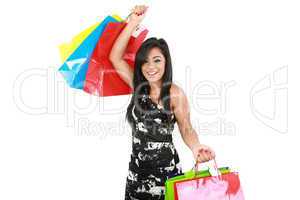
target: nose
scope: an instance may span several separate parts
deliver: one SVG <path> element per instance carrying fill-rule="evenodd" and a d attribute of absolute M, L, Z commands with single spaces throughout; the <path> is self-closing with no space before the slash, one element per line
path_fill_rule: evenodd
<path fill-rule="evenodd" d="M 151 62 L 147 62 L 149 63 L 145 63 L 145 64 L 148 70 L 149 69 L 155 69 L 156 67 L 155 63 Z"/>

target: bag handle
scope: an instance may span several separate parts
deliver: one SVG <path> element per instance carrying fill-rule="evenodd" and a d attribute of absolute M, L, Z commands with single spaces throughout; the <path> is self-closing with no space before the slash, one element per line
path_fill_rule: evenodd
<path fill-rule="evenodd" d="M 209 167 L 208 168 L 209 171 L 212 177 L 213 176 L 218 177 L 220 180 L 221 176 L 221 173 L 219 169 L 217 164 L 216 159 L 211 160 L 213 161 L 213 168 Z M 192 169 L 191 170 L 195 172 L 195 175 L 193 176 L 196 176 L 196 173 L 200 170 L 198 170 L 200 162 L 195 162 L 195 163 Z M 215 173 L 212 173 L 213 172 Z"/>
<path fill-rule="evenodd" d="M 130 13 L 129 13 L 125 19 L 125 22 L 128 23 L 129 17 L 134 13 L 132 12 Z"/>
<path fill-rule="evenodd" d="M 211 175 L 212 176 L 217 177 L 218 180 L 221 180 L 221 175 L 222 175 L 218 168 L 217 163 L 215 159 L 213 159 L 213 169 L 216 175 L 213 175 L 212 170 L 211 172 L 212 168 L 208 167 L 210 169 L 208 169 Z M 194 174 L 194 178 L 196 178 L 196 174 L 198 171 L 198 165 L 202 163 L 198 162 L 196 162 L 193 167 L 192 169 L 195 173 Z M 196 187 L 198 190 L 199 186 L 199 180 L 196 180 Z"/>

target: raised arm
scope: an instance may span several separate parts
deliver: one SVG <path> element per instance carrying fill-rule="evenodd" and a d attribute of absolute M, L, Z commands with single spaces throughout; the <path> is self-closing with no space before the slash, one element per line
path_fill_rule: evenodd
<path fill-rule="evenodd" d="M 116 70 L 122 79 L 132 88 L 133 88 L 133 71 L 132 69 L 127 62 L 123 59 L 123 55 L 125 51 L 132 33 L 143 19 L 145 17 L 145 13 L 148 7 L 144 6 L 135 6 L 132 10 L 132 12 L 129 17 L 129 20 L 126 25 L 114 43 L 114 44 L 110 53 L 109 58 L 113 65 Z"/>

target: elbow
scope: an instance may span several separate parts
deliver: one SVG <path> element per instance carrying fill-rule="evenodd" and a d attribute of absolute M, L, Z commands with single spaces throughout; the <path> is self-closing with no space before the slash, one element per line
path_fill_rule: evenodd
<path fill-rule="evenodd" d="M 112 64 L 118 63 L 122 58 L 117 51 L 116 52 L 114 48 L 113 47 L 109 54 L 109 60 L 110 60 Z"/>
<path fill-rule="evenodd" d="M 119 64 L 121 62 L 122 58 L 120 58 L 117 56 L 113 54 L 110 54 L 109 57 L 110 62 L 114 65 L 114 66 Z"/>
<path fill-rule="evenodd" d="M 109 59 L 113 64 L 115 62 L 116 58 L 114 54 L 112 53 L 110 53 L 109 55 Z"/>

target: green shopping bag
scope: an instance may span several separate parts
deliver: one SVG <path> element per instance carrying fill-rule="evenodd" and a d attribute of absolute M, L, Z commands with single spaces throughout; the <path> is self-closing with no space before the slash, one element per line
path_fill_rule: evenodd
<path fill-rule="evenodd" d="M 211 175 L 208 169 L 206 170 L 198 171 L 194 172 L 196 171 L 193 169 L 191 169 L 191 170 L 184 173 L 184 175 L 181 175 L 173 177 L 169 179 L 165 182 L 165 200 L 173 200 L 175 199 L 174 194 L 174 186 L 175 182 L 189 179 L 194 178 L 202 178 L 206 177 L 211 176 Z M 219 172 L 223 175 L 223 174 L 230 173 L 230 171 L 229 167 L 220 167 L 222 168 L 218 168 Z"/>

